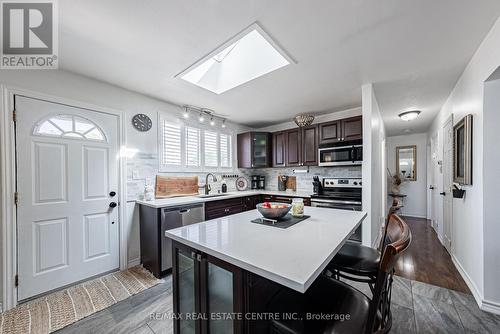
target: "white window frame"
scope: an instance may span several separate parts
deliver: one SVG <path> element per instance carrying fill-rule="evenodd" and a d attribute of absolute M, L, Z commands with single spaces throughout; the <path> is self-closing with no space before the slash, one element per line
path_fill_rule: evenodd
<path fill-rule="evenodd" d="M 165 114 L 159 113 L 158 120 L 158 156 L 159 172 L 173 172 L 177 173 L 188 172 L 196 173 L 213 172 L 221 172 L 230 173 L 236 171 L 236 156 L 235 151 L 236 135 L 231 129 L 214 127 L 191 120 L 184 120 Z M 166 165 L 162 164 L 164 151 L 163 148 L 164 143 L 163 138 L 163 125 L 164 121 L 180 125 L 181 131 L 181 165 Z M 198 167 L 186 166 L 186 155 L 185 128 L 187 127 L 196 128 L 200 130 L 200 166 Z M 204 142 L 205 131 L 208 131 L 217 133 L 217 150 L 218 154 L 217 159 L 217 167 L 205 167 Z M 221 167 L 220 138 L 221 134 L 228 135 L 231 141 L 230 148 L 230 155 L 231 167 Z"/>

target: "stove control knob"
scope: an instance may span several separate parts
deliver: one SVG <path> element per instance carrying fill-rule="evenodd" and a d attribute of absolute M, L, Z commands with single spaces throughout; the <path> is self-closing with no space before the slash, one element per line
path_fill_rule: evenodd
<path fill-rule="evenodd" d="M 354 185 L 358 185 L 358 182 L 354 181 L 353 183 Z"/>
<path fill-rule="evenodd" d="M 360 187 L 362 184 L 361 180 L 359 183 Z"/>

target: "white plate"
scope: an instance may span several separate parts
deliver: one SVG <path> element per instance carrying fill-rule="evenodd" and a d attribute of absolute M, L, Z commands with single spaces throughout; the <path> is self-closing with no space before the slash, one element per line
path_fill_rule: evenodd
<path fill-rule="evenodd" d="M 248 183 L 247 179 L 243 177 L 239 177 L 235 182 L 236 188 L 238 191 L 242 191 L 247 189 L 248 185 Z"/>

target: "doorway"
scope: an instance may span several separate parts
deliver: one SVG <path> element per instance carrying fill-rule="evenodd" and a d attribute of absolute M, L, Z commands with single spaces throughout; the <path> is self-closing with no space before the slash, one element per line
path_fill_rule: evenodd
<path fill-rule="evenodd" d="M 451 115 L 443 126 L 443 188 L 441 194 L 443 197 L 443 244 L 450 254 L 453 254 L 452 249 L 452 237 L 453 229 L 452 225 L 453 217 L 453 198 L 452 194 L 453 180 L 453 119 Z"/>
<path fill-rule="evenodd" d="M 119 151 L 119 121 L 118 116 L 23 96 L 15 95 L 14 100 L 16 112 L 15 133 L 16 137 L 17 215 L 18 300 L 24 300 L 55 289 L 120 268 L 119 243 L 120 216 L 118 211 L 120 170 L 118 157 Z"/>

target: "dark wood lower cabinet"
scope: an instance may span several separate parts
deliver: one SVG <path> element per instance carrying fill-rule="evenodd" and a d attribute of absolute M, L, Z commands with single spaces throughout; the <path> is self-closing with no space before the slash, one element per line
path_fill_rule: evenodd
<path fill-rule="evenodd" d="M 266 311 L 266 307 L 271 298 L 283 287 L 278 284 L 246 271 L 245 270 L 180 243 L 173 241 L 173 293 L 174 333 L 179 334 L 235 333 L 267 333 L 268 320 L 258 320 L 256 317 Z"/>
<path fill-rule="evenodd" d="M 218 218 L 233 214 L 255 209 L 256 204 L 260 202 L 260 195 L 256 195 L 252 196 L 248 196 L 244 197 L 221 200 L 206 202 L 205 205 L 205 220 L 209 220 Z"/>
<path fill-rule="evenodd" d="M 206 202 L 205 205 L 205 220 L 209 220 L 218 218 L 233 214 L 239 213 L 245 211 L 243 204 L 243 198 L 239 197 L 240 198 L 236 198 L 221 200 Z"/>
<path fill-rule="evenodd" d="M 291 204 L 293 199 L 298 197 L 285 196 L 273 195 L 261 195 L 261 202 L 272 202 L 287 203 Z M 310 198 L 305 197 L 307 198 L 303 198 L 304 204 L 305 206 L 309 206 L 311 205 Z"/>

